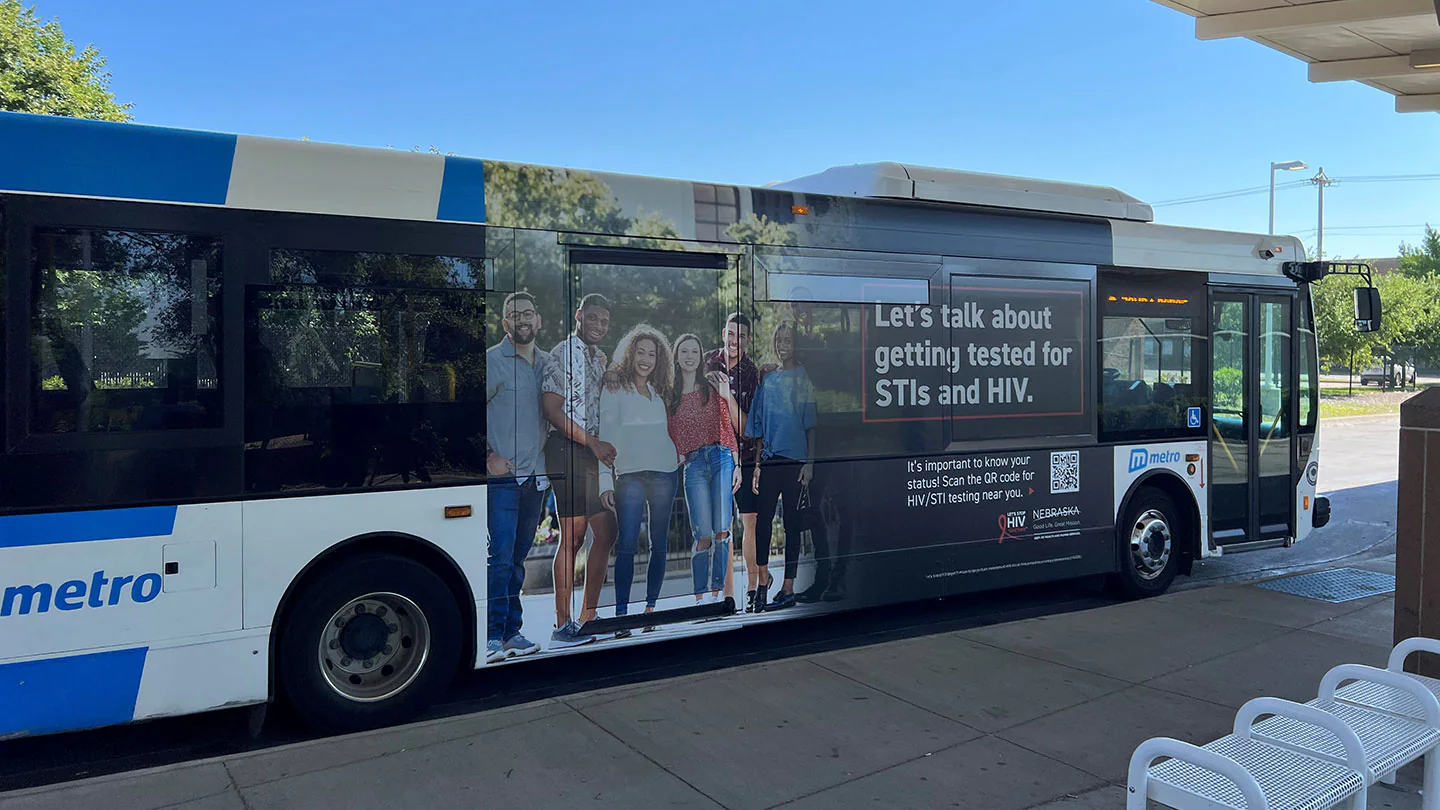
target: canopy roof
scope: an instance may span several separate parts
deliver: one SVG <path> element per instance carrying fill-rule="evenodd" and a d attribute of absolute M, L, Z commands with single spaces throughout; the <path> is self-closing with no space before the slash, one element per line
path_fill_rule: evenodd
<path fill-rule="evenodd" d="M 1440 112 L 1440 0 L 1154 0 L 1196 18 L 1196 37 L 1203 40 L 1243 37 L 1307 62 L 1311 82 L 1357 81 L 1395 95 L 1397 112 Z"/>

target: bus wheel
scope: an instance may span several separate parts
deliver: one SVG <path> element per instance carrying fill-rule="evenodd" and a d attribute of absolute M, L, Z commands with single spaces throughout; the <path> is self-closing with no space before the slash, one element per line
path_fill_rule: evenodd
<path fill-rule="evenodd" d="M 402 722 L 423 710 L 446 688 L 457 669 L 463 624 L 457 604 L 445 583 L 426 567 L 406 557 L 376 554 L 347 559 L 309 583 L 280 628 L 276 666 L 280 687 L 299 715 L 312 724 L 329 731 L 354 731 Z"/>
<path fill-rule="evenodd" d="M 1135 599 L 1158 595 L 1167 590 L 1177 574 L 1181 561 L 1183 531 L 1179 519 L 1179 511 L 1170 497 L 1158 489 L 1147 487 L 1141 489 L 1133 496 L 1122 520 L 1117 525 L 1117 537 L 1120 547 L 1120 570 L 1113 578 L 1114 589 L 1124 598 Z"/>

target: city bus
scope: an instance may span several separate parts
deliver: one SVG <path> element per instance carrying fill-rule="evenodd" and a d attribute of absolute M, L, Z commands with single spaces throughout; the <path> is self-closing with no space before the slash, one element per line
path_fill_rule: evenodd
<path fill-rule="evenodd" d="M 0 353 L 0 739 L 285 700 L 320 729 L 348 731 L 403 721 L 433 702 L 456 673 L 889 603 L 1103 574 L 1128 598 L 1158 594 L 1203 558 L 1301 542 L 1330 515 L 1317 491 L 1318 358 L 1308 285 L 1325 272 L 1296 239 L 1154 225 L 1150 206 L 1115 189 L 883 163 L 848 166 L 765 187 L 677 181 L 410 152 L 6 113 L 0 116 L 0 277 L 4 349 Z M 674 429 L 683 407 L 694 411 L 702 439 Z"/>

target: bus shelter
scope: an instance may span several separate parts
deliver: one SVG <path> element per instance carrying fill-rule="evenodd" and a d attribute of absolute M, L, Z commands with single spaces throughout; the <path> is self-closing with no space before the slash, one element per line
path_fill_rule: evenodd
<path fill-rule="evenodd" d="M 1356 81 L 1394 95 L 1396 112 L 1440 112 L 1440 0 L 1154 0 L 1196 18 L 1196 38 L 1206 40 L 1243 37 L 1306 62 L 1311 82 Z"/>

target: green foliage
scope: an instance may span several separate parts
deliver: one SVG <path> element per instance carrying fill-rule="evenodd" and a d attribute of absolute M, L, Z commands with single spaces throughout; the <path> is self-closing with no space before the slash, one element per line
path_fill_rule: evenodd
<path fill-rule="evenodd" d="M 589 174 L 545 167 L 485 161 L 485 175 L 487 220 L 508 227 L 546 229 L 583 233 L 624 234 L 630 231 L 632 220 L 624 214 L 614 194 L 604 182 Z M 657 236 L 655 223 L 649 223 L 647 236 Z"/>
<path fill-rule="evenodd" d="M 1353 361 L 1357 368 L 1362 368 L 1370 363 L 1374 342 L 1369 336 L 1358 332 L 1354 326 L 1353 290 L 1355 286 L 1355 279 L 1351 277 L 1333 276 L 1311 286 L 1311 290 L 1319 348 L 1319 357 L 1322 370 L 1329 370 L 1338 366 L 1348 366 Z"/>
<path fill-rule="evenodd" d="M 1217 412 L 1243 412 L 1243 385 L 1242 372 L 1239 368 L 1225 367 L 1214 370 L 1213 378 L 1213 393 L 1214 407 Z"/>
<path fill-rule="evenodd" d="M 1374 277 L 1382 299 L 1382 326 L 1377 333 L 1360 333 L 1354 329 L 1353 291 L 1360 281 L 1353 276 L 1332 276 L 1312 286 L 1322 370 L 1349 365 L 1353 356 L 1355 371 L 1380 362 L 1386 356 L 1409 357 L 1424 363 L 1440 362 L 1440 274 L 1411 275 L 1405 272 L 1392 272 Z"/>
<path fill-rule="evenodd" d="M 1440 275 L 1440 232 L 1426 225 L 1424 238 L 1419 246 L 1415 247 L 1402 243 L 1399 250 L 1399 271 L 1408 276 L 1419 277 Z"/>
<path fill-rule="evenodd" d="M 43 23 L 32 8 L 26 8 L 17 0 L 0 0 L 0 110 L 46 114 L 110 121 L 130 121 L 131 104 L 118 104 L 109 88 L 110 73 L 104 69 L 106 61 L 92 44 L 78 51 L 65 35 L 57 19 Z"/>
<path fill-rule="evenodd" d="M 753 212 L 745 219 L 728 227 L 726 234 L 741 244 L 759 244 L 779 246 L 794 246 L 797 242 L 796 236 L 791 226 L 775 222 L 762 215 L 757 217 Z"/>

